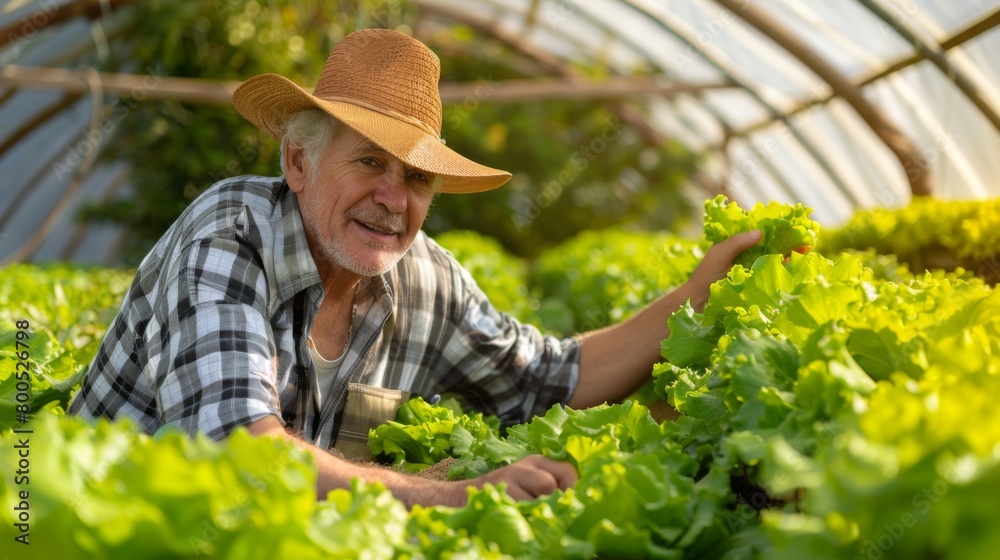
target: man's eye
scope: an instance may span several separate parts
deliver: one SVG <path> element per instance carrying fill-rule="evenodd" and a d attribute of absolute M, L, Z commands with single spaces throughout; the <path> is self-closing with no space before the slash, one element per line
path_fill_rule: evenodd
<path fill-rule="evenodd" d="M 364 157 L 359 160 L 363 165 L 370 166 L 377 166 L 378 162 L 373 158 L 368 157 Z"/>
<path fill-rule="evenodd" d="M 428 183 L 430 182 L 429 178 L 424 173 L 420 172 L 414 172 L 409 175 L 411 179 L 419 182 Z"/>

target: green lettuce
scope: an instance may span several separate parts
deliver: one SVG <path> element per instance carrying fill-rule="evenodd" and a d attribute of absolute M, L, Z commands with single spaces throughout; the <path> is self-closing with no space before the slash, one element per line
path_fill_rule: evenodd
<path fill-rule="evenodd" d="M 443 399 L 440 404 L 432 405 L 419 396 L 404 403 L 397 412 L 395 419 L 370 430 L 369 437 L 369 446 L 375 456 L 386 458 L 394 466 L 410 472 L 419 472 L 447 458 L 467 453 L 470 446 L 477 442 L 485 445 L 491 441 L 499 441 L 499 420 L 494 417 L 484 417 L 481 413 L 463 414 L 460 405 L 453 399 Z"/>
<path fill-rule="evenodd" d="M 741 209 L 735 202 L 729 202 L 723 194 L 705 202 L 704 236 L 707 242 L 715 243 L 726 239 L 734 235 L 759 229 L 763 235 L 759 243 L 743 252 L 735 259 L 734 263 L 750 268 L 759 256 L 770 254 L 783 255 L 800 248 L 815 246 L 819 227 L 818 223 L 810 219 L 811 209 L 800 204 L 790 205 L 773 202 L 766 204 L 758 203 L 749 211 Z"/>
<path fill-rule="evenodd" d="M 71 395 L 83 378 L 84 368 L 77 363 L 72 352 L 61 344 L 50 330 L 42 328 L 17 329 L 14 322 L 0 320 L 0 433 L 20 426 L 18 412 L 25 411 L 25 419 L 29 419 L 42 409 L 53 406 L 65 409 L 68 405 Z M 19 332 L 25 335 L 19 338 Z"/>
<path fill-rule="evenodd" d="M 1000 298 L 980 280 L 948 274 L 874 271 L 856 255 L 842 254 L 832 261 L 815 252 L 788 255 L 776 250 L 734 267 L 727 277 L 714 284 L 703 314 L 684 307 L 670 319 L 671 337 L 662 344 L 665 360 L 654 368 L 655 390 L 682 414 L 666 434 L 691 452 L 701 466 L 728 473 L 735 496 L 726 517 L 730 554 L 765 558 L 979 558 L 997 545 L 995 528 L 1000 520 L 987 504 L 1000 479 L 999 418 L 993 403 L 1000 377 Z M 756 226 L 749 216 L 730 214 L 717 234 L 720 238 Z"/>

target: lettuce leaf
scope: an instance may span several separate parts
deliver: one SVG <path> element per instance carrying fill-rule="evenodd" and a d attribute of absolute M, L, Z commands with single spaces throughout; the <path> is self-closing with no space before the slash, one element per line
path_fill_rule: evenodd
<path fill-rule="evenodd" d="M 818 223 L 810 219 L 811 209 L 800 204 L 788 205 L 772 201 L 765 205 L 759 202 L 749 211 L 741 209 L 735 202 L 727 203 L 728 199 L 723 194 L 705 202 L 704 238 L 711 243 L 716 243 L 739 233 L 760 229 L 763 235 L 759 243 L 743 252 L 733 262 L 749 269 L 759 256 L 770 254 L 784 255 L 795 249 L 815 246 L 819 227 Z"/>

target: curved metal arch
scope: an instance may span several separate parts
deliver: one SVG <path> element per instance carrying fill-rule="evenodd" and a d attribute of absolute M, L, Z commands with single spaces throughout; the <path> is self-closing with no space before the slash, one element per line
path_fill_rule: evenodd
<path fill-rule="evenodd" d="M 818 156 L 818 151 L 813 150 L 807 139 L 800 137 L 793 127 L 785 123 L 806 151 L 812 155 L 846 196 L 856 207 L 860 202 L 837 175 L 831 173 L 832 167 L 825 165 L 823 159 Z M 763 167 L 773 178 L 776 184 L 793 200 L 800 197 L 789 181 L 764 158 L 757 157 Z M 617 40 L 651 63 L 662 72 L 666 73 L 666 68 L 652 62 L 656 59 L 649 50 L 624 35 L 616 34 Z M 572 14 L 581 17 L 597 27 L 609 32 L 615 32 L 606 22 L 595 17 L 578 5 Z M 692 96 L 696 103 L 720 123 L 726 131 L 732 129 L 722 114 L 710 104 Z M 705 141 L 708 146 L 714 145 L 686 118 L 681 115 L 682 123 L 686 129 Z M 710 195 L 719 194 L 718 189 L 713 189 L 710 185 L 700 184 Z M 734 86 L 739 86 L 731 73 L 722 72 Z M 547 30 L 565 37 L 567 35 L 548 25 Z M 526 19 L 534 24 L 538 19 L 526 12 Z M 498 10 L 504 11 L 507 7 L 488 2 Z M 533 1 L 529 9 L 536 11 L 540 3 Z M 724 145 L 714 149 L 725 156 Z M 683 42 L 696 48 L 691 42 L 678 37 Z M 773 116 L 778 114 L 775 109 L 769 111 Z M 671 34 L 678 36 L 676 32 Z"/>
<path fill-rule="evenodd" d="M 743 89 L 763 108 L 771 115 L 772 119 L 784 122 L 796 140 L 809 153 L 842 195 L 855 207 L 860 206 L 860 202 L 849 188 L 841 177 L 813 143 L 787 122 L 787 117 L 773 105 L 763 98 L 760 93 L 723 62 L 700 47 L 695 39 L 682 32 L 671 16 L 663 10 L 648 6 L 639 6 L 636 0 L 622 0 L 622 4 L 627 6 L 654 22 L 676 38 L 687 45 L 706 62 L 723 75 Z"/>
<path fill-rule="evenodd" d="M 100 205 L 104 205 L 113 201 L 128 183 L 130 170 L 129 166 L 125 165 L 105 184 L 96 202 Z M 73 232 L 70 236 L 69 241 L 60 251 L 59 256 L 60 260 L 71 260 L 74 256 L 85 239 L 89 231 L 93 229 L 93 224 L 85 223 L 76 223 L 73 228 Z M 121 256 L 120 245 L 117 249 L 116 258 Z"/>
<path fill-rule="evenodd" d="M 614 35 L 619 43 L 623 45 L 669 78 L 673 78 L 666 68 L 653 62 L 654 58 L 649 50 L 637 41 L 633 41 L 628 35 L 616 33 L 606 20 L 596 17 L 588 12 L 583 5 L 578 5 L 574 13 L 592 25 Z M 706 146 L 712 146 L 713 142 L 705 136 L 701 130 L 679 110 L 676 114 L 678 120 L 683 127 L 694 136 L 702 140 Z M 699 107 L 706 111 L 727 129 L 728 125 L 720 112 L 709 104 L 702 102 L 697 95 L 691 95 L 691 97 Z M 720 194 L 719 189 L 700 181 L 698 185 L 711 195 Z M 532 0 L 529 10 L 536 11 L 540 5 L 540 0 Z M 559 33 L 558 29 L 550 25 L 546 25 L 547 30 L 555 33 Z M 526 18 L 533 24 L 538 20 L 529 13 Z M 664 101 L 673 106 L 669 98 L 663 97 Z M 787 194 L 793 196 L 793 192 L 789 190 Z M 782 185 L 787 186 L 787 182 L 781 181 Z"/>
<path fill-rule="evenodd" d="M 411 0 L 420 7 L 422 11 L 435 14 L 456 21 L 460 21 L 484 33 L 492 36 L 512 48 L 537 64 L 545 70 L 568 79 L 583 78 L 569 64 L 552 54 L 541 50 L 522 40 L 514 34 L 502 28 L 492 20 L 486 20 L 464 13 L 460 13 L 453 9 L 432 4 L 422 0 Z M 646 138 L 659 142 L 662 135 L 648 124 L 642 117 L 629 107 L 616 102 L 610 109 L 621 117 L 622 121 L 632 126 Z"/>
<path fill-rule="evenodd" d="M 639 55 L 670 78 L 676 78 L 663 66 L 652 61 L 656 58 L 650 50 L 637 41 L 633 41 L 629 36 L 622 34 L 617 36 L 619 42 L 623 44 Z M 723 114 L 710 104 L 701 100 L 699 96 L 693 94 L 691 97 L 698 106 L 718 121 L 725 130 L 732 130 Z M 779 187 L 792 199 L 797 198 L 797 193 L 788 181 L 766 161 L 763 166 L 771 173 Z M 713 146 L 714 143 L 704 136 L 700 130 L 682 112 L 678 112 L 678 119 L 686 129 L 698 137 L 704 139 L 706 146 Z M 576 12 L 595 25 L 611 31 L 611 27 L 605 21 L 595 17 L 580 6 Z M 727 160 L 724 143 L 709 150 L 718 151 Z M 714 195 L 720 192 L 709 192 Z M 726 79 L 731 79 L 728 75 Z"/>
<path fill-rule="evenodd" d="M 11 201 L 10 205 L 5 209 L 0 219 L 0 224 L 7 224 L 16 212 L 24 203 L 31 194 L 32 187 L 36 185 L 47 175 L 51 173 L 59 158 L 65 156 L 65 149 L 83 129 L 64 134 L 66 140 L 52 143 L 51 153 L 44 157 L 31 175 Z M 0 258 L 0 266 L 12 263 L 31 253 L 31 251 L 22 251 L 24 243 L 16 251 Z"/>
<path fill-rule="evenodd" d="M 912 194 L 917 195 L 930 195 L 932 191 L 932 180 L 926 163 L 911 141 L 876 107 L 863 96 L 862 91 L 806 43 L 761 9 L 743 0 L 713 0 L 718 4 L 738 15 L 748 24 L 762 33 L 798 60 L 822 79 L 853 108 L 898 159 L 910 183 Z"/>
<path fill-rule="evenodd" d="M 93 20 L 104 15 L 106 9 L 112 11 L 124 5 L 135 2 L 137 0 L 75 0 L 61 5 L 55 2 L 47 3 L 43 6 L 41 2 L 36 5 L 39 9 L 16 20 L 0 30 L 0 48 L 23 37 L 27 34 L 32 35 L 38 31 L 55 24 L 81 16 Z"/>
<path fill-rule="evenodd" d="M 68 94 L 48 108 L 38 113 L 18 129 L 14 131 L 8 139 L 0 145 L 0 157 L 11 147 L 25 137 L 29 135 L 40 126 L 50 120 L 64 109 L 74 104 L 81 99 L 82 95 L 76 94 Z M 48 165 L 40 167 L 38 172 L 28 181 L 21 185 L 16 193 L 6 193 L 11 197 L 9 204 L 0 215 L 0 224 L 6 224 L 14 216 L 30 195 L 33 187 L 41 177 L 50 170 L 59 154 L 55 154 Z"/>
<path fill-rule="evenodd" d="M 607 22 L 590 14 L 581 4 L 575 13 L 593 25 L 614 34 L 618 42 L 652 65 L 669 78 L 674 78 L 662 66 L 652 62 L 654 58 L 651 52 L 640 43 L 631 39 L 628 35 L 616 33 Z M 690 119 L 681 112 L 677 112 L 677 118 L 686 130 L 703 140 L 706 145 L 712 145 L 712 143 Z M 726 122 L 716 110 L 709 105 L 699 101 L 697 95 L 691 95 L 698 105 L 714 117 L 726 127 Z M 670 99 L 664 99 L 669 103 Z M 549 27 L 554 31 L 556 29 Z"/>
<path fill-rule="evenodd" d="M 615 36 L 618 41 L 628 47 L 646 61 L 651 61 L 652 57 L 648 51 L 621 34 L 617 34 L 607 22 L 591 15 L 581 7 L 577 5 L 573 15 L 578 15 L 594 26 Z M 678 113 L 678 117 L 685 129 L 704 141 L 705 145 L 712 146 L 713 142 L 706 138 L 682 113 Z M 531 26 L 538 25 L 538 18 L 535 14 L 540 5 L 539 0 L 532 0 L 529 10 L 524 13 L 526 25 Z M 695 182 L 707 193 L 713 196 L 720 193 L 719 187 L 705 177 L 695 178 Z M 709 105 L 697 100 L 697 96 L 692 96 L 700 106 L 718 120 L 724 127 L 728 126 L 720 113 Z M 546 31 L 559 35 L 569 42 L 577 44 L 580 43 L 547 22 L 545 26 Z M 563 62 L 560 58 L 558 63 L 551 61 L 545 61 L 543 66 L 551 71 L 564 75 L 562 71 Z M 483 0 L 499 11 L 515 12 L 506 6 L 490 0 Z M 646 136 L 649 140 L 658 143 L 663 141 L 662 135 L 657 132 L 655 137 Z M 653 66 L 663 72 L 665 69 L 658 65 Z M 794 192 L 789 190 L 788 194 L 794 198 Z M 537 63 L 543 63 L 536 58 L 531 58 Z M 528 55 L 533 57 L 534 50 Z M 786 187 L 788 182 L 781 181 Z M 554 56 L 546 52 L 546 56 Z"/>
<path fill-rule="evenodd" d="M 954 34 L 941 42 L 941 48 L 949 50 L 963 44 L 1000 25 L 1000 10 L 996 10 L 970 25 L 959 30 Z M 919 52 L 913 55 L 908 55 L 888 63 L 881 68 L 868 73 L 856 80 L 857 87 L 870 85 L 913 65 L 920 63 L 925 59 Z M 789 118 L 817 106 L 825 105 L 837 97 L 832 94 L 807 99 L 784 113 Z M 769 119 L 754 123 L 734 132 L 734 136 L 746 136 L 769 125 L 773 121 Z"/>
<path fill-rule="evenodd" d="M 97 156 L 102 148 L 96 145 L 92 153 L 83 157 L 83 161 L 74 169 L 69 182 L 47 215 L 23 244 L 10 255 L 4 258 L 4 262 L 13 262 L 22 261 L 33 255 L 46 239 L 69 208 L 73 198 L 80 190 Z M 98 114 L 104 102 L 104 95 L 98 86 L 91 93 L 91 116 L 89 130 L 94 131 L 98 126 Z M 47 166 L 39 170 L 45 172 L 54 172 L 54 166 Z M 24 184 L 25 191 L 34 184 L 35 180 Z M 3 215 L 7 216 L 12 210 L 16 210 L 16 206 L 12 205 Z M 17 203 L 18 207 L 24 200 L 20 200 Z M 88 126 L 83 128 L 88 131 Z"/>
<path fill-rule="evenodd" d="M 938 44 L 932 44 L 922 39 L 917 31 L 905 23 L 893 17 L 881 0 L 856 0 L 913 46 L 917 52 L 937 67 L 973 104 L 993 126 L 1000 133 L 1000 113 L 981 95 L 975 82 L 963 71 L 947 59 L 945 50 Z"/>

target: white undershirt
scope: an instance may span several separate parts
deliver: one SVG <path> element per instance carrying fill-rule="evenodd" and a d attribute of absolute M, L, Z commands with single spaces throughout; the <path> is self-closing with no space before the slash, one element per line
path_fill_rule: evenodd
<path fill-rule="evenodd" d="M 316 404 L 318 409 L 322 410 L 322 396 L 331 389 L 346 355 L 347 351 L 346 347 L 340 356 L 332 360 L 328 360 L 319 353 L 310 334 L 307 340 L 315 368 L 317 381 L 317 385 L 314 389 Z"/>

